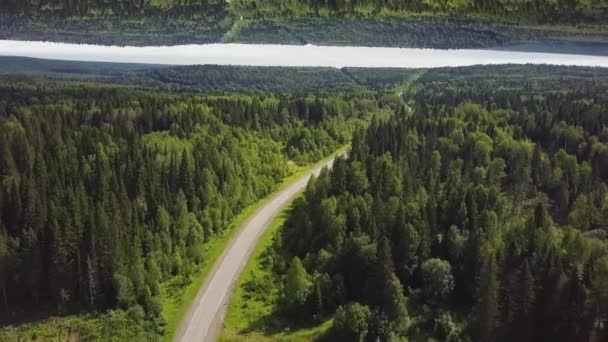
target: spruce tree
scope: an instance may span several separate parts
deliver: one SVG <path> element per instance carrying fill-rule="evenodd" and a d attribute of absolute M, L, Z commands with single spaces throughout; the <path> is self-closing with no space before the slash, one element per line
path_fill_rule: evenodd
<path fill-rule="evenodd" d="M 498 295 L 499 283 L 497 277 L 499 270 L 495 259 L 494 252 L 490 250 L 485 250 L 482 254 L 482 260 L 481 267 L 479 271 L 479 275 L 477 295 L 477 303 L 474 310 L 477 321 L 475 338 L 480 341 L 492 341 L 495 337 L 495 332 L 498 325 L 499 310 L 498 301 Z"/>

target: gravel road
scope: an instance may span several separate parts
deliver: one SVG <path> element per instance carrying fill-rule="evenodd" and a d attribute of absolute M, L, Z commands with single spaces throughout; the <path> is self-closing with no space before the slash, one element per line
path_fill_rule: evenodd
<path fill-rule="evenodd" d="M 318 175 L 323 167 L 332 167 L 333 159 L 308 172 L 265 203 L 243 226 L 236 237 L 231 240 L 220 258 L 214 266 L 210 276 L 205 281 L 193 303 L 182 322 L 175 336 L 175 341 L 194 342 L 198 341 L 213 342 L 218 338 L 231 294 L 241 272 L 254 249 L 257 242 L 265 230 L 280 211 L 287 204 L 304 188 L 312 175 Z"/>

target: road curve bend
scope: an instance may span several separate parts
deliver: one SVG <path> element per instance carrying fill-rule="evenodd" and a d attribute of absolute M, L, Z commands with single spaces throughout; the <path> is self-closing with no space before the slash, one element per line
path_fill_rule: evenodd
<path fill-rule="evenodd" d="M 309 171 L 269 200 L 249 218 L 234 238 L 230 242 L 220 258 L 215 264 L 210 276 L 205 281 L 188 311 L 174 337 L 174 341 L 193 342 L 213 342 L 217 340 L 226 311 L 230 296 L 241 272 L 248 260 L 262 234 L 282 208 L 292 200 L 299 192 L 305 188 L 308 181 L 312 175 L 318 175 L 323 167 L 332 167 L 334 158 Z"/>

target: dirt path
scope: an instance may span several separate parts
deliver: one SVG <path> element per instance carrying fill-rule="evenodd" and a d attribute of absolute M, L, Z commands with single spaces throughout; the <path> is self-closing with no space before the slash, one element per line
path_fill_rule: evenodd
<path fill-rule="evenodd" d="M 331 167 L 333 163 L 333 159 L 308 172 L 265 203 L 256 213 L 251 216 L 238 233 L 236 237 L 231 240 L 222 255 L 214 266 L 210 276 L 205 281 L 182 322 L 175 336 L 174 341 L 194 342 L 199 341 L 212 342 L 217 340 L 230 296 L 237 280 L 262 234 L 282 208 L 292 200 L 300 191 L 304 189 L 311 175 L 318 175 L 322 168 L 326 166 Z"/>

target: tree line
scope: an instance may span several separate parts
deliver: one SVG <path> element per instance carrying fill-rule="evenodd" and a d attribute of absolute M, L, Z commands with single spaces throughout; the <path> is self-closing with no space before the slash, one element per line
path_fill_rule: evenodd
<path fill-rule="evenodd" d="M 161 16 L 169 14 L 182 17 L 191 17 L 194 15 L 206 15 L 213 16 L 224 11 L 225 2 L 220 0 L 88 0 L 84 1 L 62 0 L 1 0 L 0 5 L 3 12 L 29 15 L 34 16 L 44 15 L 53 16 L 92 16 L 96 17 L 127 16 L 131 16 L 144 14 Z"/>
<path fill-rule="evenodd" d="M 141 16 L 165 18 L 198 18 L 213 20 L 223 20 L 231 9 L 239 13 L 270 16 L 293 15 L 300 16 L 304 15 L 323 16 L 333 15 L 351 17 L 371 17 L 388 14 L 397 15 L 423 13 L 430 13 L 442 15 L 476 14 L 496 17 L 503 16 L 512 21 L 529 20 L 542 23 L 558 23 L 601 22 L 608 17 L 608 8 L 600 1 L 577 0 L 573 1 L 565 0 L 552 1 L 548 0 L 523 1 L 517 0 L 502 1 L 488 0 L 307 0 L 282 1 L 278 0 L 237 0 L 227 3 L 222 0 L 94 0 L 81 1 L 62 0 L 0 0 L 0 7 L 4 13 L 22 14 L 34 17 L 110 17 Z"/>
<path fill-rule="evenodd" d="M 311 16 L 372 17 L 380 15 L 398 16 L 410 14 L 429 13 L 436 15 L 460 15 L 464 14 L 481 16 L 500 17 L 513 22 L 528 21 L 540 23 L 565 23 L 594 22 L 601 23 L 608 15 L 608 8 L 599 1 L 578 0 L 574 1 L 564 0 L 553 1 L 549 0 L 522 1 L 516 0 L 505 1 L 483 0 L 350 0 L 294 0 L 290 1 L 270 0 L 236 0 L 231 2 L 231 7 L 241 12 L 269 16 L 291 15 L 296 16 Z"/>

